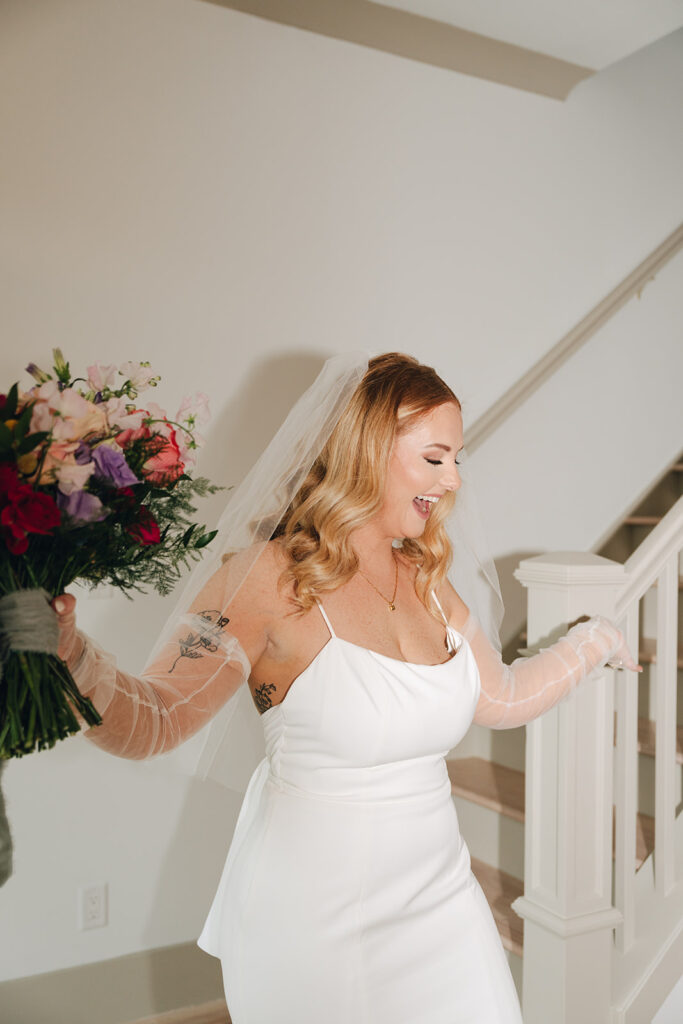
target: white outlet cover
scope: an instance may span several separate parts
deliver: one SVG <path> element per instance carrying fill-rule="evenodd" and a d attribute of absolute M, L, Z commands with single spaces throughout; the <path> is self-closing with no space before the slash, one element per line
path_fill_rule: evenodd
<path fill-rule="evenodd" d="M 84 930 L 107 926 L 108 920 L 108 887 L 106 883 L 95 883 L 95 884 L 79 887 L 77 897 L 77 925 L 79 929 Z"/>

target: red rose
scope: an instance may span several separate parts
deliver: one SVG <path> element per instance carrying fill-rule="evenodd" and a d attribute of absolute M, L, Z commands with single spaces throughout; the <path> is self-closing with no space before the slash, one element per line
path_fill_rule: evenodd
<path fill-rule="evenodd" d="M 5 513 L 11 509 L 8 505 L 0 514 L 0 521 L 3 527 L 2 532 L 7 547 L 12 554 L 17 555 L 23 554 L 28 549 L 28 539 L 23 530 L 11 521 L 5 524 Z"/>
<path fill-rule="evenodd" d="M 160 531 L 157 523 L 152 514 L 146 506 L 141 505 L 138 511 L 138 520 L 136 523 L 126 527 L 126 529 L 130 536 L 142 546 L 146 546 L 159 543 L 161 539 Z"/>
<path fill-rule="evenodd" d="M 161 435 L 156 435 L 157 444 L 153 455 L 142 465 L 142 472 L 146 479 L 155 484 L 164 486 L 176 480 L 184 471 L 184 465 L 181 460 L 179 447 L 176 440 L 175 431 L 170 430 L 167 436 Z"/>
<path fill-rule="evenodd" d="M 0 519 L 7 546 L 13 554 L 21 554 L 26 551 L 28 544 L 27 533 L 49 535 L 61 521 L 61 514 L 53 498 L 49 495 L 33 491 L 29 485 L 18 485 L 7 493 L 8 501 L 0 513 Z"/>
<path fill-rule="evenodd" d="M 116 434 L 115 439 L 118 445 L 122 448 L 127 447 L 130 443 L 143 438 L 149 438 L 151 434 L 150 428 L 144 425 L 136 429 L 126 429 Z"/>
<path fill-rule="evenodd" d="M 0 463 L 0 502 L 5 503 L 9 498 L 10 493 L 14 491 L 20 484 L 16 466 L 8 462 Z"/>

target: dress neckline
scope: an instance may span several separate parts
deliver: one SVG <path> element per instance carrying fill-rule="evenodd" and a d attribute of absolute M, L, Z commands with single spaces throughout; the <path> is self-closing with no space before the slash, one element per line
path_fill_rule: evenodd
<path fill-rule="evenodd" d="M 441 669 L 452 664 L 461 650 L 464 639 L 463 635 L 452 627 L 448 627 L 461 639 L 461 643 L 453 654 L 445 661 L 433 664 L 425 664 L 408 662 L 401 659 L 386 655 L 365 646 L 351 642 L 340 637 L 335 633 L 331 633 L 326 642 L 309 663 L 291 682 L 283 699 L 260 714 L 260 719 L 264 720 L 267 715 L 279 708 L 282 709 L 284 704 L 288 701 L 292 690 L 307 673 L 312 670 L 323 653 L 335 642 L 376 657 L 391 663 L 417 670 Z"/>

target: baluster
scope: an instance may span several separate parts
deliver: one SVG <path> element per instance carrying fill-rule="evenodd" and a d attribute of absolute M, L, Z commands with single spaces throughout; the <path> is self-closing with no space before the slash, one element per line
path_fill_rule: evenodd
<path fill-rule="evenodd" d="M 615 905 L 623 917 L 623 923 L 617 926 L 615 939 L 618 950 L 625 953 L 635 941 L 635 927 L 636 830 L 638 791 L 638 676 L 636 672 L 624 671 L 616 673 L 615 699 L 617 715 L 614 792 L 615 802 Z M 639 644 L 639 603 L 636 599 L 629 607 L 622 627 L 629 650 L 636 654 Z"/>
<path fill-rule="evenodd" d="M 654 853 L 655 885 L 661 896 L 668 895 L 675 883 L 674 835 L 675 817 L 676 724 L 678 584 L 678 554 L 668 559 L 658 578 L 657 597 L 656 681 L 655 778 L 655 849 Z"/>

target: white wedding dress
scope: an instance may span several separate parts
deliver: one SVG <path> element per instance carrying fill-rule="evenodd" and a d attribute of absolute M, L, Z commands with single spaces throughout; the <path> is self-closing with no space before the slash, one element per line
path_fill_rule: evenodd
<path fill-rule="evenodd" d="M 444 757 L 469 729 L 480 694 L 480 675 L 471 648 L 463 636 L 447 625 L 449 645 L 457 650 L 447 662 L 429 666 L 406 663 L 338 638 L 321 606 L 331 639 L 291 685 L 284 700 L 262 714 L 267 754 L 249 783 L 216 897 L 198 943 L 202 949 L 221 959 L 227 1000 L 234 1024 L 522 1024 L 515 988 L 491 911 L 471 870 L 469 852 L 460 832 Z"/>
<path fill-rule="evenodd" d="M 290 686 L 283 701 L 262 713 L 267 755 L 251 777 L 214 902 L 198 942 L 202 949 L 221 959 L 228 1007 L 236 1024 L 522 1024 L 517 996 L 493 918 L 472 870 L 452 799 L 444 756 L 459 743 L 473 721 L 494 729 L 519 727 L 549 710 L 598 666 L 630 663 L 631 658 L 618 627 L 600 615 L 577 624 L 550 646 L 506 666 L 471 611 L 460 633 L 444 619 L 450 660 L 430 666 L 407 663 L 337 637 L 321 605 L 331 638 Z M 249 678 L 251 666 L 226 608 L 221 573 L 215 574 L 198 599 L 198 608 L 212 609 L 181 620 L 139 678 L 119 669 L 114 658 L 78 630 L 72 639 L 82 650 L 69 661 L 78 686 L 103 716 L 103 724 L 83 733 L 102 749 L 126 758 L 148 758 L 174 749 L 209 721 Z"/>

